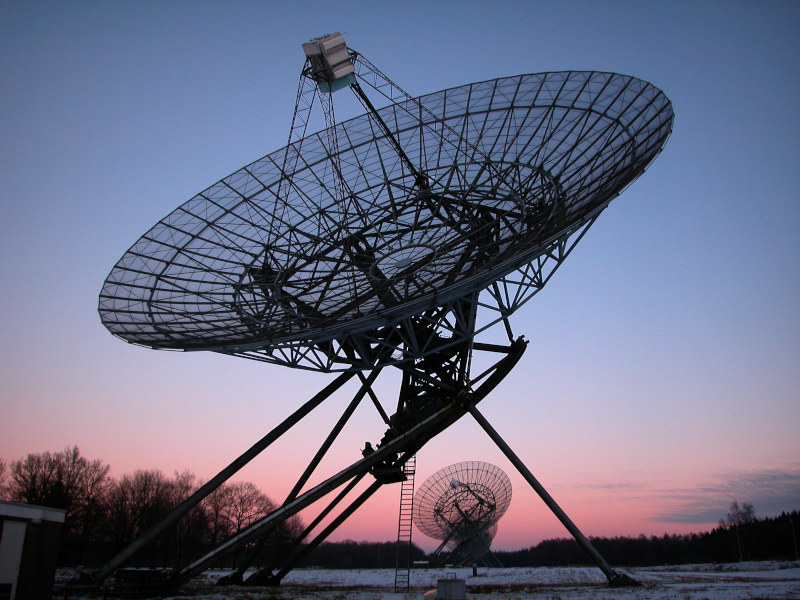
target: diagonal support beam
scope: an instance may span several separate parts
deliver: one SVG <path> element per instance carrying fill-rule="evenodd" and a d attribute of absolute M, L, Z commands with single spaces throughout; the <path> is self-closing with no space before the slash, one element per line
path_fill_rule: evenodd
<path fill-rule="evenodd" d="M 370 497 L 384 484 L 376 480 L 353 501 L 350 505 L 310 542 L 304 546 L 295 554 L 289 558 L 287 562 L 276 574 L 272 576 L 270 583 L 277 585 L 296 565 L 316 548 L 321 543 Z M 254 586 L 262 582 L 260 580 L 257 582 L 253 582 Z M 245 580 L 245 584 L 249 584 L 250 579 Z"/>
<path fill-rule="evenodd" d="M 175 583 L 179 584 L 201 572 L 218 557 L 255 539 L 268 527 L 272 526 L 275 522 L 284 520 L 323 497 L 353 477 L 367 472 L 374 466 L 391 455 L 402 452 L 412 446 L 415 452 L 420 446 L 454 422 L 464 414 L 463 410 L 457 410 L 450 404 L 437 410 L 407 431 L 400 434 L 365 457 L 339 472 L 271 513 L 266 517 L 254 523 L 182 569 L 175 575 Z"/>
<path fill-rule="evenodd" d="M 625 575 L 615 571 L 600 554 L 566 514 L 542 485 L 475 406 L 470 406 L 468 410 L 473 417 L 542 499 L 545 503 L 566 528 L 582 548 L 588 553 L 595 563 L 604 572 L 611 586 L 639 585 L 637 582 Z"/>
<path fill-rule="evenodd" d="M 311 412 L 352 377 L 355 373 L 343 373 L 270 432 L 221 471 L 138 539 L 124 549 L 104 565 L 94 576 L 95 581 L 102 581 L 115 570 L 151 542 L 242 468 Z"/>
<path fill-rule="evenodd" d="M 295 499 L 320 463 L 367 392 L 371 392 L 371 386 L 380 374 L 381 368 L 371 372 L 369 377 L 365 378 L 359 371 L 358 376 L 362 381 L 362 385 L 341 416 L 284 501 L 284 504 Z M 230 575 L 230 581 L 242 581 L 244 574 L 263 547 L 266 541 L 275 529 L 272 527 L 265 531 L 259 539 L 235 574 Z"/>

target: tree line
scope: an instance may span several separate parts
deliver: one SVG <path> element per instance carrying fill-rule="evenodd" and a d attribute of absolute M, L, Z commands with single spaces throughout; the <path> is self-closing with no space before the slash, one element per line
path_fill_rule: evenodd
<path fill-rule="evenodd" d="M 660 536 L 616 537 L 591 537 L 591 543 L 610 564 L 617 566 L 649 566 L 698 563 L 722 563 L 757 560 L 799 560 L 795 526 L 800 525 L 800 511 L 784 512 L 778 517 L 757 519 L 754 514 L 752 505 L 733 503 L 730 513 L 712 531 L 682 535 L 668 534 Z M 300 566 L 327 568 L 395 568 L 395 543 L 345 541 L 321 544 Z M 591 560 L 573 538 L 543 540 L 535 546 L 515 551 L 492 551 L 504 567 L 576 566 L 592 565 Z M 412 561 L 433 560 L 433 555 L 425 555 L 424 551 L 412 544 Z M 436 558 L 446 564 L 447 558 L 445 553 Z"/>
<path fill-rule="evenodd" d="M 60 452 L 32 454 L 9 464 L 0 457 L 0 499 L 64 509 L 66 513 L 59 562 L 62 566 L 100 565 L 140 536 L 204 483 L 187 470 L 168 477 L 158 470 L 139 470 L 116 479 L 110 476 L 110 465 L 83 457 L 76 445 Z M 756 518 L 752 504 L 734 502 L 726 516 L 709 532 L 678 535 L 591 538 L 592 543 L 611 565 L 632 566 L 753 560 L 798 560 L 796 526 L 800 527 L 800 514 L 797 510 L 771 518 Z M 176 566 L 201 555 L 275 509 L 276 504 L 250 481 L 223 484 L 133 559 L 133 566 Z M 393 542 L 347 542 L 325 542 L 315 549 L 300 565 L 330 568 L 394 568 L 397 545 Z M 495 556 L 506 567 L 584 565 L 589 558 L 573 539 L 551 539 L 519 551 L 494 551 Z M 304 528 L 300 518 L 294 516 L 272 532 L 253 566 L 260 566 L 282 556 Z M 241 554 L 222 558 L 218 566 L 235 567 L 246 549 Z M 412 543 L 412 561 L 432 559 Z"/>
<path fill-rule="evenodd" d="M 25 458 L 8 463 L 0 457 L 0 500 L 58 508 L 66 511 L 59 560 L 60 565 L 102 564 L 158 522 L 203 484 L 192 472 L 184 471 L 168 477 L 158 470 L 141 470 L 115 478 L 110 476 L 110 466 L 99 460 L 90 460 L 82 456 L 78 446 L 59 451 L 29 454 Z M 224 483 L 133 559 L 134 566 L 176 566 L 201 555 L 275 509 L 275 503 L 251 482 Z M 274 529 L 257 560 L 255 567 L 279 554 L 305 527 L 297 516 Z M 240 555 L 222 558 L 221 566 L 235 566 Z"/>
<path fill-rule="evenodd" d="M 646 566 L 699 563 L 722 563 L 742 561 L 775 560 L 798 560 L 797 533 L 795 529 L 800 523 L 799 511 L 784 512 L 778 517 L 756 518 L 750 504 L 740 506 L 735 501 L 727 517 L 721 520 L 717 527 L 708 532 L 687 534 L 665 534 L 661 536 L 616 537 L 594 537 L 589 540 L 610 564 L 622 566 Z M 523 550 L 509 552 L 499 551 L 495 553 L 505 567 L 587 565 L 590 559 L 573 539 L 553 539 L 543 541 L 537 545 Z"/>

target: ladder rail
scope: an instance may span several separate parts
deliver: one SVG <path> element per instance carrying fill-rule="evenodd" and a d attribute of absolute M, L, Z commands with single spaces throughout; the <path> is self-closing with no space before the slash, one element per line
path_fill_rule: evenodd
<path fill-rule="evenodd" d="M 414 489 L 414 481 L 416 456 L 412 455 L 403 465 L 403 472 L 406 478 L 401 482 L 400 507 L 398 521 L 398 533 L 396 549 L 396 564 L 394 590 L 396 592 L 409 589 L 410 585 L 411 553 L 412 520 Z"/>

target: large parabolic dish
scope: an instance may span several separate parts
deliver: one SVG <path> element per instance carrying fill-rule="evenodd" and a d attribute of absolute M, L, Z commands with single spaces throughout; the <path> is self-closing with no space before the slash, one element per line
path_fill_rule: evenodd
<path fill-rule="evenodd" d="M 671 103 L 659 89 L 642 80 L 614 73 L 570 71 L 513 76 L 453 88 L 387 106 L 377 111 L 393 135 L 385 136 L 369 113 L 335 125 L 339 149 L 331 152 L 329 131 L 318 132 L 249 164 L 196 195 L 156 224 L 125 253 L 105 280 L 98 305 L 102 322 L 112 333 L 132 343 L 159 349 L 210 350 L 291 366 L 326 371 L 365 369 L 423 358 L 453 338 L 442 312 L 452 311 L 459 299 L 479 294 L 514 273 L 520 288 L 506 299 L 495 322 L 509 315 L 541 287 L 527 280 L 526 266 L 556 251 L 557 246 L 598 215 L 661 151 L 673 124 Z M 434 324 L 440 335 L 414 345 L 415 318 Z M 422 188 L 396 150 L 395 140 L 428 181 Z"/>
<path fill-rule="evenodd" d="M 605 207 L 650 164 L 664 146 L 674 122 L 671 103 L 659 89 L 639 79 L 613 73 L 572 71 L 513 76 L 467 85 L 413 98 L 333 33 L 308 41 L 287 145 L 224 178 L 167 215 L 130 248 L 111 271 L 100 293 L 99 312 L 105 327 L 125 341 L 157 349 L 209 350 L 292 367 L 342 372 L 144 534 L 108 561 L 92 578 L 100 582 L 171 527 L 201 501 L 352 380 L 361 383 L 280 507 L 167 576 L 171 585 L 179 585 L 232 552 L 265 543 L 277 525 L 317 503 L 328 503 L 285 552 L 245 580 L 250 584 L 277 583 L 382 486 L 402 481 L 395 590 L 408 586 L 411 563 L 411 507 L 415 456 L 429 441 L 469 413 L 615 586 L 630 581 L 613 570 L 476 407 L 514 369 L 528 342 L 514 334 L 509 317 L 545 285 Z M 510 486 L 491 469 L 465 463 L 480 476 L 444 477 L 445 489 L 429 489 L 420 501 L 419 525 L 466 560 L 488 550 L 499 517 L 508 506 Z M 368 397 L 375 410 L 379 431 L 357 430 L 365 444 L 350 465 L 322 476 L 322 463 L 361 402 Z M 365 108 L 364 115 L 337 124 L 332 96 L 349 88 Z M 397 401 L 385 405 L 372 386 L 386 366 L 402 370 Z M 327 128 L 307 136 L 308 118 L 318 98 Z M 251 553 L 227 583 L 242 582 L 256 553 Z M 507 340 L 476 336 L 495 324 Z M 377 109 L 364 89 L 389 103 Z M 373 479 L 361 492 L 355 489 L 368 473 Z M 346 500 L 347 505 L 334 517 L 331 512 Z"/>

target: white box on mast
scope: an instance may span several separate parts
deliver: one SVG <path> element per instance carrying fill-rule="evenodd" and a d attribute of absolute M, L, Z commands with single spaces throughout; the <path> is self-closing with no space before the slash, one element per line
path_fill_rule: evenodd
<path fill-rule="evenodd" d="M 327 92 L 332 92 L 347 86 L 355 82 L 354 66 L 342 34 L 337 32 L 315 38 L 303 44 L 303 51 L 311 63 L 312 67 L 311 77 L 317 82 L 321 90 Z"/>

